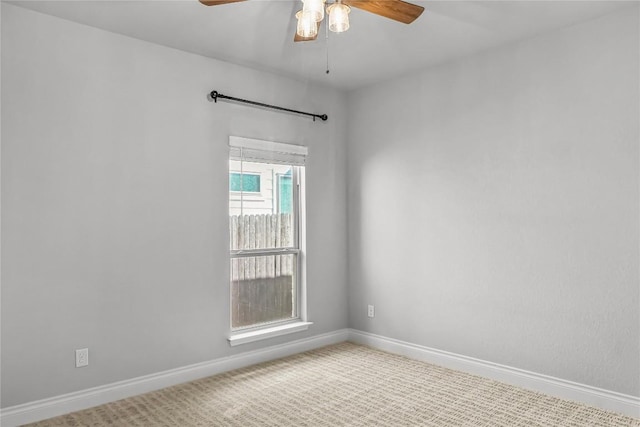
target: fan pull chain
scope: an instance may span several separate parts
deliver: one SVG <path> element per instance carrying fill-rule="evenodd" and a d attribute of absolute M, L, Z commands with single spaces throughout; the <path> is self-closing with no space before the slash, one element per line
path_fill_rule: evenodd
<path fill-rule="evenodd" d="M 329 65 L 329 34 L 328 19 L 325 19 L 325 28 L 326 48 L 326 74 L 330 74 Z"/>

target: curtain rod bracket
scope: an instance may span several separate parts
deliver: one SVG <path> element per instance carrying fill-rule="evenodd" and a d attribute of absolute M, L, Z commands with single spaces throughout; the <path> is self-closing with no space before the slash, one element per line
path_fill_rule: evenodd
<path fill-rule="evenodd" d="M 215 103 L 217 103 L 218 98 L 222 99 L 226 99 L 255 106 L 260 107 L 302 115 L 313 117 L 314 123 L 317 117 L 323 121 L 326 121 L 329 117 L 325 114 L 317 114 L 300 111 L 286 108 L 263 103 L 229 96 L 221 94 L 214 90 L 209 93 L 211 100 Z"/>

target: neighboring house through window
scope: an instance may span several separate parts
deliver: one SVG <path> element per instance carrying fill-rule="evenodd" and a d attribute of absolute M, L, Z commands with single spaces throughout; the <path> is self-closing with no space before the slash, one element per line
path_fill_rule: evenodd
<path fill-rule="evenodd" d="M 255 174 L 235 172 L 231 172 L 229 177 L 230 191 L 240 192 L 245 191 L 243 192 L 260 193 L 261 176 L 259 174 Z"/>
<path fill-rule="evenodd" d="M 290 169 L 284 174 L 277 174 L 278 182 L 278 193 L 279 213 L 292 213 L 292 204 L 293 202 L 292 197 L 293 193 L 292 188 L 292 170 Z"/>

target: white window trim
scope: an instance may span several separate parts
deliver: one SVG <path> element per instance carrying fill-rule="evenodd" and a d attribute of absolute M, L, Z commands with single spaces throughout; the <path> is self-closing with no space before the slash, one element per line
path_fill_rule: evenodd
<path fill-rule="evenodd" d="M 303 331 L 308 329 L 314 322 L 298 321 L 296 322 L 279 325 L 269 328 L 242 332 L 232 334 L 228 339 L 230 345 L 235 346 L 271 338 L 284 335 Z"/>
<path fill-rule="evenodd" d="M 270 151 L 278 153 L 282 153 L 297 154 L 306 156 L 308 153 L 308 148 L 305 146 L 275 142 L 271 141 L 261 140 L 247 138 L 234 136 L 229 136 L 229 146 L 234 147 L 239 147 L 251 149 L 255 149 L 265 151 Z"/>
<path fill-rule="evenodd" d="M 293 185 L 299 185 L 302 191 L 298 191 L 298 200 L 296 204 L 299 211 L 297 216 L 298 248 L 298 296 L 297 300 L 298 308 L 298 316 L 286 323 L 279 323 L 270 327 L 260 327 L 253 329 L 230 331 L 228 339 L 230 346 L 235 346 L 307 330 L 314 323 L 307 320 L 306 263 L 306 173 L 297 174 L 298 182 Z M 229 136 L 229 146 L 234 147 L 253 148 L 263 150 L 271 150 L 276 152 L 300 154 L 306 156 L 308 152 L 308 147 L 239 137 Z"/>

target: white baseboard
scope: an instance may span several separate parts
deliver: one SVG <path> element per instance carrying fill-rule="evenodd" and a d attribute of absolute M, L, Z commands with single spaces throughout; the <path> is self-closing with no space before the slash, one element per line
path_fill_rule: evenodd
<path fill-rule="evenodd" d="M 640 419 L 640 398 L 502 365 L 352 329 L 344 329 L 332 332 L 240 354 L 93 388 L 11 407 L 0 410 L 0 426 L 13 427 L 88 408 L 121 399 L 239 368 L 279 358 L 348 340 L 363 345 L 477 375 L 561 398 L 575 401 Z"/>
<path fill-rule="evenodd" d="M 265 348 L 153 374 L 67 394 L 55 397 L 6 408 L 0 412 L 0 426 L 5 427 L 13 427 L 84 409 L 178 384 L 263 362 L 272 360 L 348 340 L 350 332 L 346 329 L 336 331 Z"/>
<path fill-rule="evenodd" d="M 536 373 L 452 353 L 389 338 L 357 330 L 349 329 L 349 340 L 355 343 L 369 346 L 381 350 L 406 356 L 410 358 L 477 375 L 564 399 L 570 400 L 633 417 L 640 418 L 640 398 L 594 387 Z"/>

